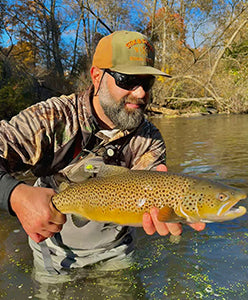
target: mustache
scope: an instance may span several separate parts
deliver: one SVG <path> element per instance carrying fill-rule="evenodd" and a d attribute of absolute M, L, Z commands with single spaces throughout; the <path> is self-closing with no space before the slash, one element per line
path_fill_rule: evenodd
<path fill-rule="evenodd" d="M 147 104 L 145 100 L 141 98 L 132 98 L 128 96 L 125 96 L 124 98 L 123 96 L 122 103 L 124 105 L 127 103 L 136 104 L 142 106 L 140 107 L 145 107 Z"/>

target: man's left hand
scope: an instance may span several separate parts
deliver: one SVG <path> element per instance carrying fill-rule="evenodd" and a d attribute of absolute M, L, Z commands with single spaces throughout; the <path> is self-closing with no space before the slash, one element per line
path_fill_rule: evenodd
<path fill-rule="evenodd" d="M 143 216 L 143 225 L 144 231 L 149 235 L 151 235 L 158 231 L 158 234 L 163 236 L 168 234 L 170 233 L 173 235 L 177 236 L 181 234 L 182 232 L 182 225 L 179 223 L 166 223 L 158 221 L 157 217 L 158 215 L 159 209 L 155 208 L 151 208 L 150 213 L 145 213 Z M 199 232 L 205 228 L 205 223 L 199 222 L 190 224 L 188 225 Z"/>
<path fill-rule="evenodd" d="M 173 235 L 177 236 L 181 234 L 182 232 L 182 225 L 179 223 L 168 223 L 160 222 L 157 218 L 159 210 L 159 209 L 155 208 L 151 208 L 150 213 L 145 213 L 143 216 L 143 228 L 145 232 L 149 235 L 153 235 L 156 231 L 157 233 L 163 236 L 166 235 L 170 233 Z M 189 224 L 189 226 L 198 231 L 200 231 L 204 229 L 206 225 L 201 222 L 197 222 L 199 223 L 195 223 Z M 156 170 L 159 171 L 165 172 L 167 171 L 167 167 L 165 165 L 161 164 L 157 166 Z"/>

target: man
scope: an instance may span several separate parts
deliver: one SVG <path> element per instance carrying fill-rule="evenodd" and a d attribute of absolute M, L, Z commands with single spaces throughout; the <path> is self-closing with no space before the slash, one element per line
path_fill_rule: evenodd
<path fill-rule="evenodd" d="M 1 121 L 0 128 L 0 154 L 1 158 L 0 201 L 2 208 L 17 216 L 29 237 L 30 245 L 34 253 L 35 264 L 42 266 L 50 273 L 56 274 L 67 268 L 83 267 L 102 261 L 122 261 L 133 249 L 134 228 L 126 226 L 122 227 L 115 224 L 104 224 L 91 221 L 85 224 L 76 224 L 71 215 L 66 216 L 58 212 L 51 203 L 51 199 L 58 187 L 60 177 L 73 182 L 77 180 L 75 174 L 80 178 L 79 165 L 90 157 L 98 157 L 106 163 L 125 166 L 131 169 L 142 169 L 167 171 L 165 163 L 165 145 L 159 132 L 151 123 L 144 119 L 144 110 L 149 98 L 149 91 L 153 84 L 156 75 L 169 76 L 154 67 L 154 48 L 145 36 L 137 32 L 119 31 L 101 39 L 96 49 L 90 71 L 93 85 L 85 92 L 78 95 L 55 97 L 27 108 L 9 122 Z M 143 227 L 147 234 L 152 234 L 156 231 L 162 235 L 168 234 L 179 235 L 182 230 L 180 224 L 160 223 L 157 219 L 157 209 L 153 208 L 150 213 L 144 214 Z M 34 188 L 10 176 L 11 172 L 24 171 L 30 169 L 39 178 Z M 201 223 L 190 225 L 197 230 L 202 230 L 205 226 Z"/>

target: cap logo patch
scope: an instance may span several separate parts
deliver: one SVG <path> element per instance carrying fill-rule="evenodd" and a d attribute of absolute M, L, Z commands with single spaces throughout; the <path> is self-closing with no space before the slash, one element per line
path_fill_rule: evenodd
<path fill-rule="evenodd" d="M 130 40 L 127 44 L 126 42 L 126 47 L 129 48 L 133 47 L 134 45 L 143 44 L 147 45 L 152 52 L 154 52 L 154 49 L 152 45 L 145 39 L 136 39 L 131 41 Z"/>
<path fill-rule="evenodd" d="M 152 45 L 145 39 L 136 39 L 132 40 L 125 44 L 128 49 L 134 48 L 133 49 L 136 53 L 142 55 L 140 56 L 129 56 L 129 60 L 132 61 L 145 61 L 150 64 L 152 64 L 154 60 L 148 57 L 147 56 L 147 49 L 148 47 L 150 51 L 154 52 L 154 49 Z"/>
<path fill-rule="evenodd" d="M 152 59 L 145 57 L 146 58 L 142 57 L 130 56 L 129 59 L 131 61 L 145 61 L 149 63 L 152 63 L 154 61 Z"/>

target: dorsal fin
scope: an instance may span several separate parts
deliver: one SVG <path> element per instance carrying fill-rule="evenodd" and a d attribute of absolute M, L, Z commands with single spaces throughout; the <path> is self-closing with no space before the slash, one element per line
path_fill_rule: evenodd
<path fill-rule="evenodd" d="M 70 184 L 66 182 L 62 182 L 59 186 L 58 191 L 61 192 L 68 188 L 70 185 Z"/>
<path fill-rule="evenodd" d="M 97 177 L 106 177 L 111 176 L 118 175 L 129 172 L 131 171 L 128 168 L 119 166 L 110 165 L 102 164 L 97 175 Z"/>

